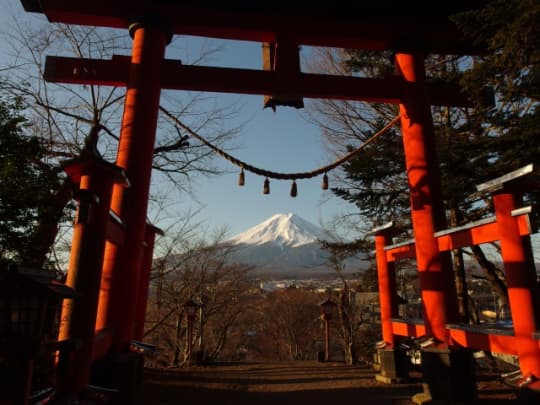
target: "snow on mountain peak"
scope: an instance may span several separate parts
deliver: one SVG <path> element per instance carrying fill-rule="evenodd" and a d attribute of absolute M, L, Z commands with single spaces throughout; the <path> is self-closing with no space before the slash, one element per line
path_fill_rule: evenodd
<path fill-rule="evenodd" d="M 267 243 L 273 243 L 282 246 L 295 247 L 311 243 L 316 243 L 319 238 L 322 238 L 322 231 L 318 227 L 298 216 L 292 213 L 285 214 L 281 213 L 273 216 L 261 223 L 237 235 L 228 241 L 234 244 L 242 244 L 261 245 Z"/>

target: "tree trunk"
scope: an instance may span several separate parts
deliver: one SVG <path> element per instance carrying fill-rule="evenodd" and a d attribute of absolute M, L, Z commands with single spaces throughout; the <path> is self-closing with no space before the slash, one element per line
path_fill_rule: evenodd
<path fill-rule="evenodd" d="M 453 265 L 455 277 L 456 291 L 458 306 L 459 316 L 462 322 L 468 322 L 469 320 L 467 284 L 462 248 L 452 250 Z M 455 227 L 459 225 L 459 219 L 458 221 L 459 214 L 456 208 L 450 208 L 449 213 L 450 226 Z"/>
<path fill-rule="evenodd" d="M 172 366 L 176 367 L 179 366 L 180 362 L 180 357 L 181 349 L 180 351 L 181 328 L 182 318 L 183 312 L 179 311 L 177 314 L 176 321 L 175 333 L 174 344 L 174 353 L 172 361 Z"/>
<path fill-rule="evenodd" d="M 508 305 L 508 301 L 507 288 L 504 281 L 499 278 L 498 273 L 502 272 L 491 262 L 487 259 L 483 251 L 480 246 L 476 245 L 472 247 L 472 251 L 475 258 L 479 265 L 485 270 L 485 274 L 487 279 L 490 283 L 503 304 Z"/>
<path fill-rule="evenodd" d="M 344 288 L 341 294 L 338 307 L 339 311 L 340 327 L 342 332 L 343 342 L 343 347 L 345 362 L 348 366 L 354 364 L 356 360 L 354 350 L 354 334 L 352 330 L 351 315 L 351 306 L 348 294 L 349 292 L 348 288 Z"/>
<path fill-rule="evenodd" d="M 31 236 L 25 250 L 22 255 L 23 259 L 23 265 L 37 268 L 41 268 L 45 265 L 47 257 L 54 243 L 58 233 L 59 228 L 59 224 L 64 214 L 64 210 L 66 206 L 71 199 L 72 193 L 72 184 L 66 179 L 56 193 L 50 205 L 45 208 L 41 214 L 38 223 Z"/>

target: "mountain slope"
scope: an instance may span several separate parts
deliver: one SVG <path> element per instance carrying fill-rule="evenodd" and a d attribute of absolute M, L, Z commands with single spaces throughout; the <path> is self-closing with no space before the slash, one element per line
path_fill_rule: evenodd
<path fill-rule="evenodd" d="M 271 243 L 280 246 L 298 247 L 307 244 L 317 243 L 318 239 L 323 238 L 323 233 L 318 227 L 298 216 L 289 212 L 288 214 L 276 214 L 263 222 L 237 235 L 228 241 L 233 244 L 264 245 L 262 244 Z"/>
<path fill-rule="evenodd" d="M 324 233 L 319 227 L 294 214 L 277 214 L 257 225 L 224 242 L 234 247 L 229 262 L 250 264 L 256 266 L 253 275 L 277 278 L 302 278 L 319 277 L 324 274 L 329 275 L 334 273 L 327 265 L 328 253 L 321 249 L 318 241 L 325 237 Z M 360 270 L 356 265 L 346 271 L 351 272 Z"/>

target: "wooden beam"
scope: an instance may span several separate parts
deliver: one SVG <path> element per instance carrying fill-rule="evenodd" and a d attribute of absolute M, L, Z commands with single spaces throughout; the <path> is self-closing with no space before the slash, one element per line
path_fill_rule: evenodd
<path fill-rule="evenodd" d="M 400 103 L 403 97 L 420 90 L 415 86 L 407 83 L 398 76 L 392 76 L 383 79 L 301 73 L 292 81 L 288 75 L 273 71 L 246 69 L 184 65 L 179 61 L 166 60 L 162 63 L 161 84 L 162 89 L 202 91 L 261 95 L 276 94 L 293 97 L 342 99 L 372 102 Z M 46 60 L 45 72 L 44 76 L 47 81 L 65 83 L 116 86 L 126 86 L 131 62 L 128 56 L 113 56 L 112 60 L 83 59 L 64 57 L 48 56 Z M 428 84 L 426 89 L 432 105 L 451 105 L 470 106 L 469 100 L 455 88 L 450 88 L 435 84 Z"/>
<path fill-rule="evenodd" d="M 472 349 L 515 355 L 517 355 L 517 340 L 513 335 L 513 331 L 504 329 L 498 330 L 493 329 L 485 330 L 478 326 L 460 325 L 447 325 L 447 331 L 451 339 L 452 344 Z M 426 333 L 424 325 L 422 323 L 403 320 L 393 319 L 392 325 L 394 334 L 406 337 L 422 337 Z"/>
<path fill-rule="evenodd" d="M 460 227 L 452 228 L 435 233 L 438 241 L 440 251 L 449 251 L 454 249 L 493 242 L 500 239 L 499 231 L 494 217 L 489 217 Z M 386 246 L 385 251 L 389 262 L 415 257 L 414 241 L 410 240 L 402 243 Z M 530 235 L 533 231 L 529 217 L 530 207 L 525 207 L 514 214 L 517 218 L 520 235 L 525 236 Z"/>
<path fill-rule="evenodd" d="M 20 0 L 27 11 L 44 13 L 51 22 L 119 28 L 128 28 L 133 21 L 150 16 L 155 23 L 159 19 L 175 34 L 264 42 L 274 42 L 279 35 L 285 34 L 299 45 L 305 45 L 368 49 L 413 50 L 445 54 L 466 54 L 479 52 L 471 42 L 462 40 L 456 27 L 448 17 L 456 12 L 476 8 L 481 2 L 471 0 L 442 3 L 434 7 L 419 3 L 390 2 L 392 3 L 362 2 L 357 4 L 348 2 L 327 4 L 322 7 L 312 3 L 307 6 L 288 1 L 275 0 L 270 3 L 238 1 L 219 2 L 211 1 L 121 0 L 97 0 L 78 2 L 71 0 Z"/>
<path fill-rule="evenodd" d="M 517 355 L 518 340 L 514 336 L 503 333 L 499 334 L 495 333 L 483 333 L 479 331 L 466 330 L 461 328 L 450 328 L 449 332 L 452 342 L 460 346 L 473 349 L 506 354 Z"/>
<path fill-rule="evenodd" d="M 385 250 L 388 262 L 392 262 L 397 260 L 401 260 L 409 258 L 415 258 L 416 254 L 414 240 L 409 240 L 407 241 L 386 246 Z"/>
<path fill-rule="evenodd" d="M 420 322 L 416 322 L 414 323 L 409 321 L 393 319 L 392 323 L 393 333 L 399 336 L 414 337 L 418 337 L 426 335 L 426 330 L 424 324 Z"/>

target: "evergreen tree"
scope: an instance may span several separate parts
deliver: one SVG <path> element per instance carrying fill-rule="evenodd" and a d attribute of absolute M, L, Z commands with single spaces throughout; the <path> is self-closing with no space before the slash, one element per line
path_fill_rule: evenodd
<path fill-rule="evenodd" d="M 479 218 L 487 212 L 475 203 L 474 186 L 528 164 L 537 162 L 540 150 L 538 101 L 539 57 L 538 22 L 540 18 L 540 4 L 537 0 L 513 1 L 496 0 L 484 2 L 484 9 L 451 17 L 470 39 L 486 51 L 480 56 L 454 56 L 428 55 L 425 60 L 427 81 L 441 81 L 460 86 L 475 102 L 475 108 L 431 107 L 444 200 L 449 226 L 456 226 Z M 409 192 L 405 175 L 403 148 L 398 131 L 380 138 L 343 167 L 343 174 L 340 184 L 333 189 L 334 193 L 357 206 L 364 222 L 372 222 L 379 225 L 390 220 L 401 221 L 404 228 L 409 228 Z M 396 106 L 325 100 L 315 103 L 315 116 L 333 149 L 339 153 L 356 148 L 397 114 Z M 355 50 L 346 50 L 332 54 L 328 65 L 345 74 L 370 77 L 383 77 L 394 72 L 392 58 L 388 52 L 367 52 Z M 500 271 L 487 260 L 481 248 L 475 245 L 472 253 L 482 266 L 496 291 L 505 296 L 505 285 Z M 489 86 L 494 90 L 496 105 L 487 107 L 484 102 L 484 89 Z M 463 262 L 458 251 L 454 254 L 456 272 L 463 274 Z M 538 195 L 531 193 L 525 197 L 532 202 L 538 201 Z"/>
<path fill-rule="evenodd" d="M 485 7 L 478 12 L 467 12 L 452 17 L 460 28 L 473 42 L 486 44 L 488 51 L 485 55 L 476 58 L 471 68 L 465 72 L 461 81 L 462 87 L 470 94 L 479 97 L 477 83 L 485 83 L 493 88 L 497 97 L 495 108 L 488 110 L 477 108 L 473 117 L 476 127 L 480 127 L 488 137 L 485 153 L 489 153 L 490 170 L 486 174 L 491 178 L 530 163 L 537 163 L 540 155 L 540 33 L 538 21 L 540 21 L 540 0 L 493 0 L 486 3 Z M 525 196 L 528 202 L 537 205 L 540 200 L 540 193 L 532 192 Z"/>
<path fill-rule="evenodd" d="M 58 173 L 45 163 L 43 159 L 46 153 L 44 146 L 37 137 L 26 134 L 25 129 L 29 124 L 23 114 L 21 103 L 17 101 L 10 101 L 0 98 L 0 263 L 21 262 L 25 253 L 30 247 L 31 236 L 40 217 L 50 204 L 51 196 L 58 187 L 59 178 Z"/>

